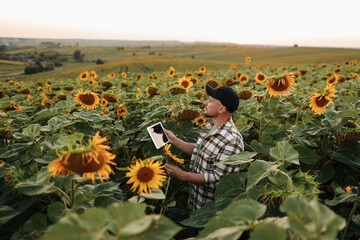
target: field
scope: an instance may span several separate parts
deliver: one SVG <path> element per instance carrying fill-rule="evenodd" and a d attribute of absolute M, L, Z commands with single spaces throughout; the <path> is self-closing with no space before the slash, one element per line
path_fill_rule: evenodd
<path fill-rule="evenodd" d="M 240 46 L 214 45 L 155 45 L 148 48 L 130 45 L 119 51 L 116 47 L 90 46 L 16 50 L 11 54 L 55 51 L 70 58 L 63 65 L 50 72 L 0 78 L 0 228 L 3 239 L 184 239 L 190 237 L 192 228 L 202 228 L 196 239 L 358 239 L 360 235 L 359 183 L 360 129 L 360 79 L 359 50 L 351 49 L 307 48 L 251 48 Z M 159 121 L 180 138 L 189 142 L 195 142 L 203 125 L 212 119 L 204 115 L 202 102 L 208 99 L 204 90 L 206 84 L 216 87 L 229 86 L 238 93 L 240 105 L 231 117 L 244 138 L 245 150 L 219 162 L 219 164 L 240 165 L 241 173 L 225 176 L 217 185 L 214 199 L 201 208 L 192 212 L 187 211 L 188 184 L 166 175 L 163 166 L 169 162 L 188 172 L 190 167 L 190 158 L 174 146 L 169 145 L 156 150 L 145 128 Z M 72 57 L 75 48 L 85 54 L 84 63 L 76 62 Z M 98 66 L 94 61 L 100 58 L 106 62 Z M 6 62 L 0 62 L 3 70 Z"/>

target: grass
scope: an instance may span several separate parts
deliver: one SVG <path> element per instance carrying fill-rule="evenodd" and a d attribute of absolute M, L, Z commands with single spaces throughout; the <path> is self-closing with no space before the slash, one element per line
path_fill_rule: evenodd
<path fill-rule="evenodd" d="M 49 51 L 55 51 L 68 58 L 62 67 L 57 68 L 53 71 L 40 73 L 36 74 L 19 76 L 20 79 L 34 79 L 52 77 L 76 77 L 82 72 L 86 70 L 93 70 L 100 74 L 104 75 L 112 72 L 119 73 L 125 71 L 129 72 L 150 73 L 154 71 L 167 71 L 171 65 L 178 70 L 184 71 L 188 70 L 191 71 L 198 70 L 201 66 L 205 66 L 209 71 L 228 67 L 230 63 L 241 65 L 245 64 L 245 57 L 250 56 L 252 60 L 250 65 L 254 66 L 258 65 L 263 66 L 281 66 L 328 63 L 351 61 L 360 55 L 360 49 L 322 48 L 300 47 L 264 48 L 254 48 L 239 46 L 198 44 L 196 45 L 158 45 L 150 46 L 150 49 L 143 46 L 125 46 L 123 50 L 117 50 L 117 47 L 95 46 L 70 47 L 50 48 L 42 48 L 19 50 L 8 52 L 13 54 L 25 53 L 25 54 L 37 52 L 38 54 Z M 0 62 L 0 73 L 22 71 L 24 63 L 18 62 L 13 64 L 18 68 L 10 68 L 8 62 Z M 72 57 L 74 50 L 79 50 L 85 55 L 83 63 L 75 62 Z M 102 65 L 96 65 L 95 62 L 98 58 L 106 62 Z M 150 52 L 154 52 L 154 55 L 149 55 Z"/>

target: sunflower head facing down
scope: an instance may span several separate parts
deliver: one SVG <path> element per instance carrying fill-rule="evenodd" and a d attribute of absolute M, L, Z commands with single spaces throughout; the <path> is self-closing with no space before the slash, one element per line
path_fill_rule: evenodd
<path fill-rule="evenodd" d="M 290 73 L 284 73 L 282 74 L 277 76 L 273 76 L 268 80 L 266 81 L 265 86 L 268 88 L 266 89 L 269 93 L 271 97 L 272 96 L 279 97 L 288 93 L 293 90 L 293 86 L 297 84 L 294 81 L 294 75 Z"/>
<path fill-rule="evenodd" d="M 99 130 L 92 139 L 87 146 L 83 146 L 75 148 L 75 149 L 71 146 L 68 151 L 64 151 L 58 155 L 60 156 L 51 162 L 48 167 L 48 172 L 51 172 L 51 176 L 55 178 L 56 176 L 61 175 L 67 175 L 72 172 L 82 174 L 82 178 L 87 177 L 91 179 L 94 184 L 95 182 L 95 173 L 97 173 L 101 182 L 103 182 L 103 178 L 108 179 L 110 174 L 114 173 L 109 164 L 116 165 L 112 160 L 116 157 L 107 150 L 111 150 L 111 147 L 101 144 L 107 140 L 106 136 L 103 138 L 99 138 Z"/>
<path fill-rule="evenodd" d="M 131 178 L 127 182 L 127 184 L 133 184 L 130 190 L 135 192 L 138 187 L 138 194 L 144 193 L 146 194 L 151 193 L 151 189 L 158 189 L 163 186 L 162 182 L 166 179 L 166 175 L 164 170 L 164 166 L 160 162 L 152 160 L 144 161 L 139 160 L 135 164 L 128 167 L 129 172 L 126 173 L 126 177 Z"/>
<path fill-rule="evenodd" d="M 92 110 L 96 108 L 99 104 L 99 98 L 96 93 L 90 92 L 83 92 L 83 90 L 79 90 L 75 97 L 75 101 L 79 104 L 86 108 L 88 110 Z"/>

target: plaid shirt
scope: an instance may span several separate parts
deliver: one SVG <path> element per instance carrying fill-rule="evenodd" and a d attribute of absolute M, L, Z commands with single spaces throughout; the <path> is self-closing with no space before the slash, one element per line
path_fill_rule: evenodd
<path fill-rule="evenodd" d="M 223 160 L 232 155 L 244 151 L 243 138 L 231 119 L 230 119 L 212 133 L 212 134 L 205 138 L 213 123 L 209 122 L 205 124 L 196 143 L 191 157 L 190 167 L 193 173 L 204 173 L 205 180 L 205 184 L 201 185 L 190 183 L 190 187 L 188 204 L 191 211 L 192 210 L 199 209 L 208 202 L 215 199 L 214 198 L 216 183 L 223 177 L 230 173 L 241 171 L 239 165 L 214 165 L 217 161 Z M 199 146 L 202 141 L 204 141 L 200 150 Z"/>

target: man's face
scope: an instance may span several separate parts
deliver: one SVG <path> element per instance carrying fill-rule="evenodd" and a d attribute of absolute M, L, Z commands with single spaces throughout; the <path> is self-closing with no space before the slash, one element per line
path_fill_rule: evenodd
<path fill-rule="evenodd" d="M 224 107 L 219 100 L 216 99 L 211 97 L 203 103 L 205 106 L 204 114 L 210 117 L 214 117 L 218 115 L 221 108 Z"/>

